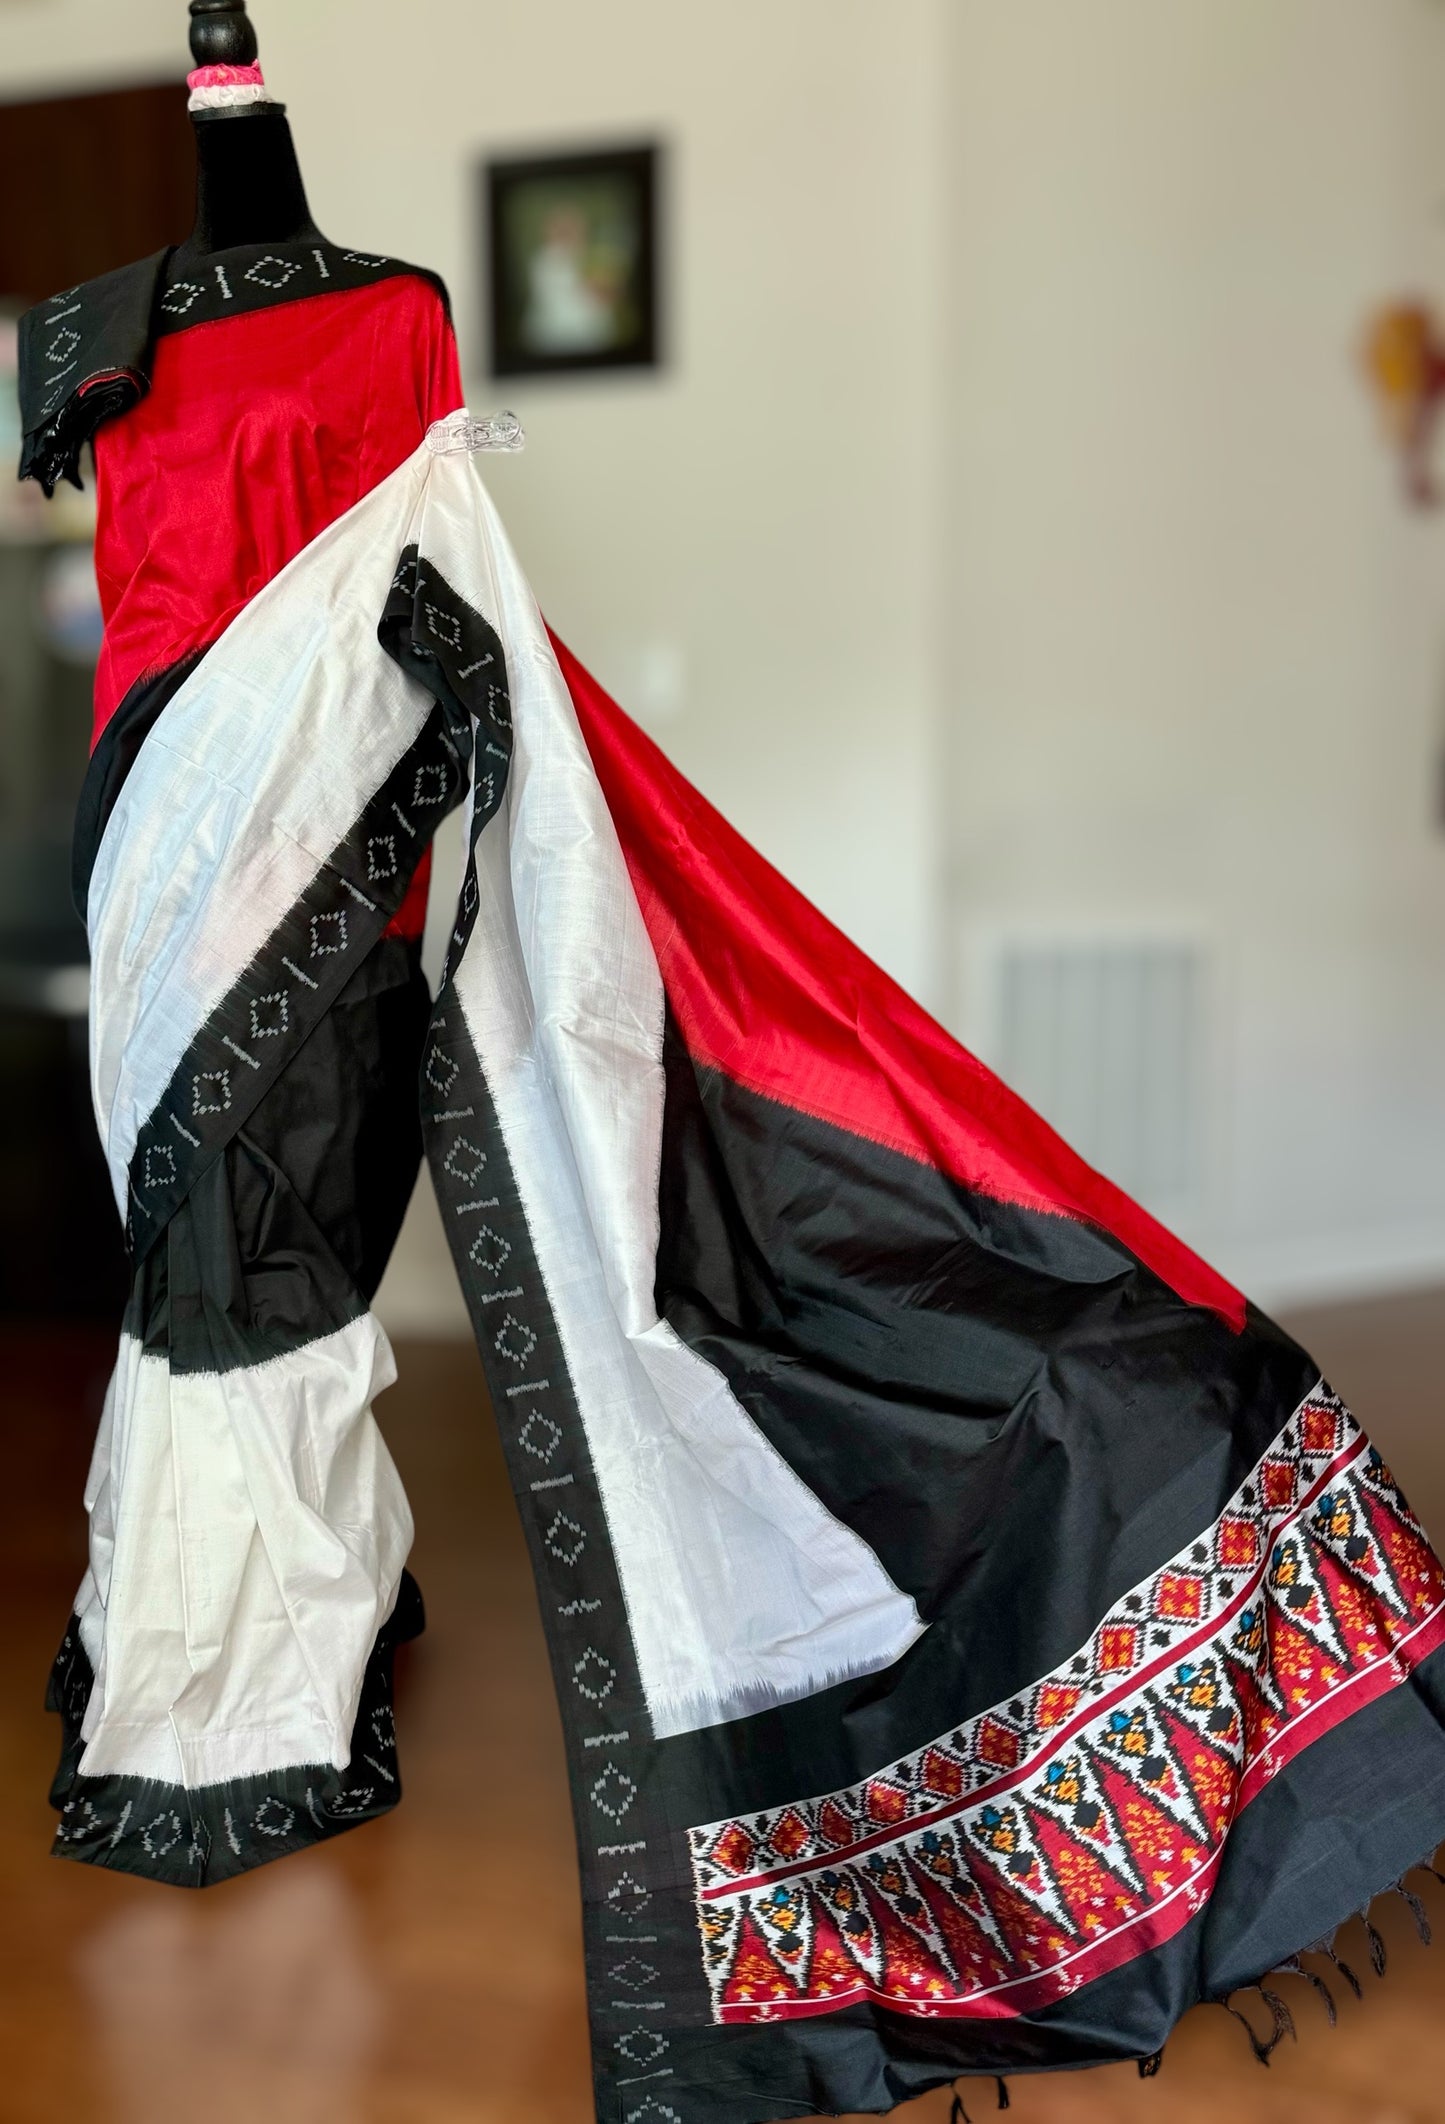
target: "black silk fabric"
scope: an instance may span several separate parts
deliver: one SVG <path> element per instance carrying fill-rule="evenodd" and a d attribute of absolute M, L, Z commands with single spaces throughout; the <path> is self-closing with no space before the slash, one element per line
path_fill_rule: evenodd
<path fill-rule="evenodd" d="M 941 1693 L 966 1717 L 1053 1668 L 1084 1641 L 1100 1613 L 1208 1526 L 1320 1376 L 1310 1357 L 1258 1312 L 1242 1336 L 1203 1308 L 1187 1308 L 1104 1232 L 983 1198 L 934 1170 L 749 1092 L 713 1070 L 695 1070 L 674 1027 L 669 1035 L 667 1124 L 661 1184 L 660 1309 L 686 1342 L 720 1369 L 775 1445 L 841 1519 L 861 1533 L 931 1621 L 892 1679 L 876 1745 L 886 1757 L 932 1737 Z M 801 1710 L 810 1775 L 823 1789 L 834 1782 L 832 1750 Z M 765 1755 L 781 1752 L 790 1710 L 770 1715 L 778 1730 Z"/>

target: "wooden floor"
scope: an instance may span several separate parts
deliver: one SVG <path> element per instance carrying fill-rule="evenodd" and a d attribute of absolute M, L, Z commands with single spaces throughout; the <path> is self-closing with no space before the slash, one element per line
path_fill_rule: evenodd
<path fill-rule="evenodd" d="M 48 1859 L 54 1724 L 39 1708 L 47 1666 L 82 1568 L 81 1482 L 109 1355 L 103 1344 L 70 1330 L 5 1336 L 0 1573 L 0 2124 L 587 2124 L 590 2113 L 576 1887 L 560 1740 L 524 1551 L 471 1350 L 434 1344 L 401 1350 L 401 1381 L 379 1412 L 413 1499 L 419 1531 L 414 1559 L 432 1617 L 428 1636 L 405 1657 L 400 1720 L 407 1799 L 391 1818 L 205 1895 L 189 1895 Z M 1234 2023 L 1216 2008 L 1196 2011 L 1171 2041 L 1160 2077 L 1141 2083 L 1131 2068 L 1011 2082 L 1014 2124 L 1416 2124 L 1445 2117 L 1445 1890 L 1431 1889 L 1442 1946 L 1425 1950 L 1395 1898 L 1379 1920 L 1390 1944 L 1390 1971 L 1328 2031 L 1320 2003 L 1287 1978 L 1302 2036 L 1262 2072 Z M 1291 1321 L 1366 1422 L 1438 1539 L 1445 1530 L 1445 1294 L 1428 1294 Z M 949 2100 L 935 2094 L 903 2113 L 920 2124 L 943 2124 Z M 967 2098 L 974 2121 L 993 2112 L 992 2083 Z"/>

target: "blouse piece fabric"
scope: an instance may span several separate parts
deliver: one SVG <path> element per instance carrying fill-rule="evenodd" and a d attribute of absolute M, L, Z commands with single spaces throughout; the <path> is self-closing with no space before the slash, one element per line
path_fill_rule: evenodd
<path fill-rule="evenodd" d="M 135 1279 L 89 1487 L 91 1562 L 52 1682 L 66 1744 L 55 1792 L 62 1855 L 188 1886 L 224 1878 L 384 1811 L 400 1794 L 388 1686 L 394 1645 L 419 1627 L 406 1502 L 370 1410 L 393 1368 L 370 1304 L 424 1144 L 528 1537 L 555 1672 L 577 1822 L 598 2124 L 728 2124 L 885 2108 L 956 2077 L 1155 2057 L 1181 2012 L 1260 1977 L 1321 1940 L 1445 1838 L 1445 1576 L 1391 1474 L 1303 1349 L 1069 1148 L 767 866 L 547 632 L 470 457 L 417 433 L 455 374 L 427 288 L 404 268 L 313 249 L 313 268 L 380 276 L 319 294 L 282 247 L 183 288 L 151 262 L 153 346 L 114 285 L 59 297 L 26 325 L 27 464 L 59 477 L 98 409 L 112 697 L 82 800 L 78 848 L 93 964 L 92 1079 Z M 466 853 L 445 971 L 434 1001 L 396 924 L 437 819 L 462 806 Z M 48 380 L 84 327 L 71 399 Z"/>

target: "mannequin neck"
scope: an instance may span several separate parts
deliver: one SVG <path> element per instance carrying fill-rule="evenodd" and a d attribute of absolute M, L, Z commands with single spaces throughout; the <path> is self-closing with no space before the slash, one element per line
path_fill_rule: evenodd
<path fill-rule="evenodd" d="M 239 246 L 320 238 L 308 206 L 288 122 L 281 108 L 263 108 L 221 117 L 203 115 L 193 118 L 197 147 L 197 218 L 192 233 L 180 250 L 178 263 Z"/>

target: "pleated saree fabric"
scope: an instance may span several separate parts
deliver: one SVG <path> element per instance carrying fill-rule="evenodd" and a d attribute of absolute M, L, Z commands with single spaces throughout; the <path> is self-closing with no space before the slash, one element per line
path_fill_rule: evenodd
<path fill-rule="evenodd" d="M 608 2124 L 720 2124 L 887 2107 L 956 2076 L 1153 2056 L 1189 2004 L 1232 1992 L 1323 1937 L 1445 1838 L 1445 1579 L 1392 1477 L 1302 1349 L 1070 1150 L 798 896 L 688 785 L 546 629 L 470 457 L 426 440 L 461 401 L 443 295 L 425 275 L 368 254 L 285 244 L 179 270 L 167 255 L 40 307 L 24 325 L 27 468 L 52 484 L 95 436 L 108 633 L 76 861 L 92 947 L 94 1098 L 135 1276 L 90 1485 L 91 1561 L 52 1681 L 67 1738 L 56 1790 L 61 1854 L 185 1885 L 218 1881 L 386 1810 L 399 1796 L 390 1664 L 420 1623 L 406 1500 L 371 1410 L 394 1368 L 371 1302 L 425 1148 L 535 1565 L 568 1750 L 581 1868 L 598 2117 Z M 465 850 L 444 977 L 432 1000 L 417 965 L 426 851 L 439 818 L 462 806 Z"/>

